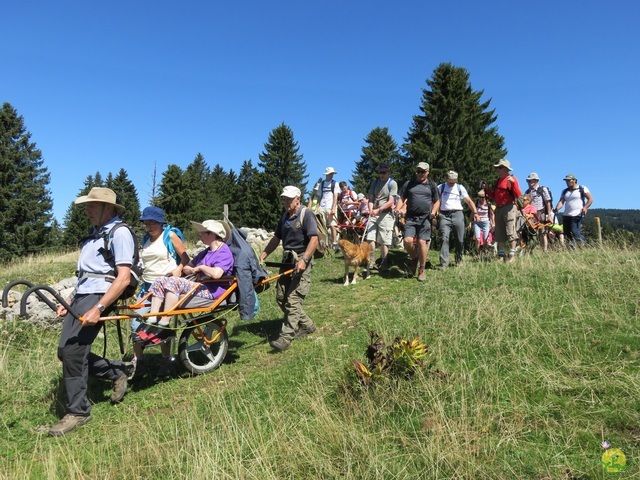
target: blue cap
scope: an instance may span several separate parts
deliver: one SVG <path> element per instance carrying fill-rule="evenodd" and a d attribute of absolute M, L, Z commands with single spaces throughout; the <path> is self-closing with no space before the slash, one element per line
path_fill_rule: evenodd
<path fill-rule="evenodd" d="M 144 221 L 148 220 L 155 221 L 161 224 L 165 224 L 166 223 L 164 215 L 164 211 L 161 208 L 153 206 L 149 206 L 144 209 L 142 214 L 139 220 Z"/>

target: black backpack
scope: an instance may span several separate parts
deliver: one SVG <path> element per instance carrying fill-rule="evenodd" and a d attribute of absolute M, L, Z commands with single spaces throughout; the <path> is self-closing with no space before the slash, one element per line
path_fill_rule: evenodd
<path fill-rule="evenodd" d="M 119 222 L 108 232 L 100 235 L 104 240 L 104 246 L 98 250 L 112 270 L 106 274 L 107 280 L 113 282 L 117 275 L 115 261 L 112 244 L 112 236 L 118 228 L 125 227 L 129 230 L 132 236 L 134 244 L 134 251 L 133 262 L 130 269 L 130 280 L 129 284 L 119 298 L 121 301 L 135 295 L 142 278 L 142 266 L 140 261 L 139 248 L 139 242 L 137 237 L 129 225 L 123 222 Z"/>

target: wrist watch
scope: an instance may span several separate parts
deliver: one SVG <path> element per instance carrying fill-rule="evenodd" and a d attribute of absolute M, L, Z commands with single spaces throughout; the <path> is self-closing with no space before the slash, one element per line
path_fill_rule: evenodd
<path fill-rule="evenodd" d="M 106 308 L 105 306 L 99 303 L 98 303 L 94 306 L 97 307 L 100 313 L 103 313 Z"/>
<path fill-rule="evenodd" d="M 305 263 L 307 266 L 310 262 L 310 258 L 304 257 L 303 255 L 302 259 Z"/>

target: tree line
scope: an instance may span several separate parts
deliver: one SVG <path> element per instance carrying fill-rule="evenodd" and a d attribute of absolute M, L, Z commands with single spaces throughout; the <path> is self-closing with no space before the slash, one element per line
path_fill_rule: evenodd
<path fill-rule="evenodd" d="M 123 220 L 138 228 L 141 209 L 149 203 L 163 208 L 168 221 L 190 235 L 189 221 L 193 219 L 221 218 L 224 203 L 229 205 L 229 219 L 238 226 L 274 229 L 281 213 L 280 192 L 286 184 L 298 185 L 306 197 L 309 177 L 303 155 L 290 127 L 283 123 L 271 131 L 255 166 L 251 159 L 245 160 L 237 173 L 218 164 L 211 168 L 199 152 L 185 170 L 176 164 L 169 165 L 159 180 L 153 170 L 151 199 L 142 206 L 137 191 L 124 168 L 115 173 L 98 171 L 84 179 L 77 195 L 86 195 L 94 186 L 104 186 L 116 191 L 119 203 L 126 206 Z M 409 130 L 401 146 L 394 140 L 386 127 L 376 126 L 365 138 L 360 157 L 355 163 L 350 183 L 358 192 L 366 192 L 378 166 L 383 162 L 390 163 L 393 178 L 401 185 L 403 181 L 413 178 L 416 163 L 424 160 L 431 165 L 431 178 L 442 181 L 447 170 L 457 170 L 462 182 L 471 187 L 494 175 L 492 165 L 507 154 L 504 139 L 498 132 L 497 115 L 490 107 L 491 99 L 482 101 L 483 90 L 476 91 L 471 87 L 469 71 L 444 62 L 435 69 L 422 91 L 419 114 L 414 116 Z M 4 103 L 0 115 L 0 260 L 4 261 L 52 248 L 75 247 L 90 229 L 82 207 L 71 204 L 66 211 L 62 226 L 53 218 L 49 176 L 41 151 L 37 148 L 16 109 L 8 103 Z"/>

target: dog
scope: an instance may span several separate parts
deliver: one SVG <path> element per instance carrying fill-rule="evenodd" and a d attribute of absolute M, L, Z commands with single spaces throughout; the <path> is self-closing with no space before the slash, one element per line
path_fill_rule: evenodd
<path fill-rule="evenodd" d="M 368 243 L 364 242 L 358 245 L 354 244 L 347 240 L 343 239 L 338 242 L 338 244 L 344 258 L 345 266 L 344 286 L 349 286 L 349 267 L 353 265 L 354 269 L 353 279 L 351 284 L 355 286 L 357 279 L 359 266 L 364 265 L 368 266 L 370 254 L 370 247 Z M 367 276 L 362 275 L 365 280 L 368 278 L 370 272 L 367 267 Z"/>

